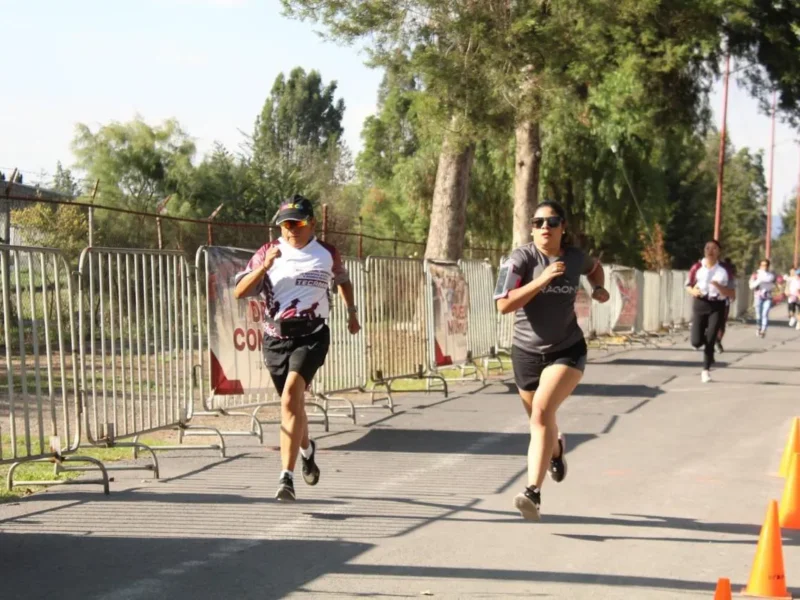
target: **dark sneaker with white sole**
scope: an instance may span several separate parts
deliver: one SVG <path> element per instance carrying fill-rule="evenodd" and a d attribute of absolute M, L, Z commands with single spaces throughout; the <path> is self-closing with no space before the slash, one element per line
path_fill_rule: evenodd
<path fill-rule="evenodd" d="M 566 447 L 565 437 L 563 434 L 559 434 L 558 440 L 560 445 L 560 455 L 556 458 L 551 458 L 548 474 L 553 481 L 557 483 L 563 481 L 567 474 L 567 462 L 565 457 Z"/>
<path fill-rule="evenodd" d="M 520 513 L 524 519 L 534 521 L 540 521 L 540 507 L 541 503 L 540 492 L 527 487 L 524 491 L 516 496 L 514 500 L 514 505 Z"/>
<path fill-rule="evenodd" d="M 293 483 L 293 479 L 285 475 L 280 480 L 278 489 L 275 496 L 278 501 L 295 501 L 295 492 Z"/>
<path fill-rule="evenodd" d="M 310 444 L 312 451 L 311 457 L 307 459 L 301 456 L 303 480 L 312 487 L 318 483 L 320 476 L 320 470 L 316 464 L 315 460 L 316 454 L 316 442 L 310 439 Z"/>

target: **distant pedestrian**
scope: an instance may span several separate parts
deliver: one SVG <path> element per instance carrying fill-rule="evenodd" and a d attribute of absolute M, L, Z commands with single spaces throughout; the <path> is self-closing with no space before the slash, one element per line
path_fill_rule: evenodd
<path fill-rule="evenodd" d="M 710 371 L 715 361 L 714 354 L 715 345 L 718 340 L 719 331 L 724 322 L 726 303 L 726 299 L 736 297 L 729 278 L 728 271 L 719 260 L 721 247 L 718 241 L 710 240 L 705 245 L 703 258 L 690 269 L 686 284 L 687 292 L 694 297 L 692 310 L 691 343 L 694 348 L 704 347 L 704 357 L 701 381 L 707 383 L 711 381 Z"/>
<path fill-rule="evenodd" d="M 765 337 L 769 322 L 769 314 L 773 304 L 773 295 L 777 282 L 776 274 L 770 270 L 771 263 L 769 259 L 763 259 L 760 263 L 759 269 L 751 276 L 749 283 L 750 289 L 754 291 L 755 312 L 757 328 L 756 335 L 760 337 Z"/>

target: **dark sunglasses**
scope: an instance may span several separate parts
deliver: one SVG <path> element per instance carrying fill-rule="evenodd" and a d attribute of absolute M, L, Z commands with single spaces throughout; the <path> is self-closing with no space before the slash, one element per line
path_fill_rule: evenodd
<path fill-rule="evenodd" d="M 545 218 L 540 217 L 531 219 L 531 223 L 535 229 L 542 229 L 545 222 L 546 222 L 549 228 L 557 228 L 562 224 L 563 220 L 560 216 L 552 216 Z"/>

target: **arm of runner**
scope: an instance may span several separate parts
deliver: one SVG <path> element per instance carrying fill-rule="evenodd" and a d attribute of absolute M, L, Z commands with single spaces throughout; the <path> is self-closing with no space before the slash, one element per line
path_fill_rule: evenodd
<path fill-rule="evenodd" d="M 700 263 L 698 262 L 693 265 L 690 270 L 687 278 L 686 287 L 687 292 L 694 297 L 698 297 L 702 295 L 702 293 L 700 289 L 696 287 L 697 285 L 696 275 L 700 267 Z"/>
<path fill-rule="evenodd" d="M 275 261 L 281 254 L 280 249 L 276 246 L 270 246 L 266 250 L 263 248 L 258 251 L 249 262 L 245 271 L 237 274 L 235 278 L 236 284 L 234 291 L 234 298 L 239 299 L 245 297 L 254 296 L 258 294 L 262 291 L 267 275 L 267 271 L 271 268 Z"/>
<path fill-rule="evenodd" d="M 605 280 L 605 274 L 600 261 L 586 254 L 584 260 L 584 273 L 592 287 L 592 298 L 601 303 L 607 302 L 610 298 L 610 293 L 604 288 Z"/>
<path fill-rule="evenodd" d="M 565 272 L 566 265 L 564 261 L 553 262 L 535 279 L 525 285 L 521 285 L 522 275 L 527 267 L 524 256 L 515 252 L 501 267 L 494 296 L 497 308 L 501 314 L 507 314 L 517 310 L 529 302 L 549 284 L 552 280 Z"/>
<path fill-rule="evenodd" d="M 728 298 L 735 298 L 735 289 L 728 287 L 727 282 L 721 283 L 716 281 L 712 281 L 711 283 L 719 292 L 721 296 Z"/>
<path fill-rule="evenodd" d="M 337 285 L 339 294 L 344 302 L 348 312 L 348 329 L 350 333 L 354 335 L 358 333 L 361 328 L 357 313 L 354 296 L 354 289 L 350 278 L 349 273 L 342 260 L 338 250 L 333 249 L 333 262 L 332 271 L 334 284 Z"/>

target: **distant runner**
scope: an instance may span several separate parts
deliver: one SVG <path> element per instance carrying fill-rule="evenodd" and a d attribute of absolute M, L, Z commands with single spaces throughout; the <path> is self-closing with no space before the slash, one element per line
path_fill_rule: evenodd
<path fill-rule="evenodd" d="M 575 312 L 575 299 L 580 286 L 580 275 L 586 275 L 593 288 L 592 298 L 602 303 L 607 302 L 610 296 L 604 288 L 604 274 L 599 262 L 567 242 L 565 211 L 557 202 L 543 202 L 538 207 L 533 220 L 533 242 L 516 249 L 501 266 L 494 296 L 498 309 L 503 314 L 516 313 L 511 355 L 516 384 L 530 423 L 531 438 L 528 453 L 528 486 L 514 498 L 514 505 L 525 519 L 538 521 L 540 517 L 541 489 L 546 472 L 556 482 L 562 481 L 567 473 L 565 437 L 559 431 L 556 420 L 556 413 L 560 405 L 573 391 L 582 377 L 587 359 L 587 346 Z"/>
<path fill-rule="evenodd" d="M 704 359 L 700 380 L 706 383 L 711 381 L 710 370 L 714 363 L 714 347 L 718 340 L 719 331 L 725 321 L 726 299 L 736 296 L 726 268 L 719 262 L 720 246 L 718 241 L 712 240 L 706 243 L 704 250 L 704 258 L 699 261 L 690 269 L 686 284 L 687 292 L 694 297 L 692 310 L 691 343 L 694 348 L 704 347 Z"/>
<path fill-rule="evenodd" d="M 800 268 L 795 267 L 787 281 L 788 308 L 789 312 L 789 327 L 795 327 L 800 331 L 800 320 L 797 318 L 800 313 Z"/>
<path fill-rule="evenodd" d="M 760 267 L 751 277 L 749 284 L 750 289 L 754 291 L 755 312 L 757 328 L 756 335 L 760 337 L 765 337 L 769 322 L 769 313 L 773 304 L 773 293 L 776 287 L 777 279 L 775 273 L 770 270 L 770 259 L 763 259 L 760 263 Z"/>

